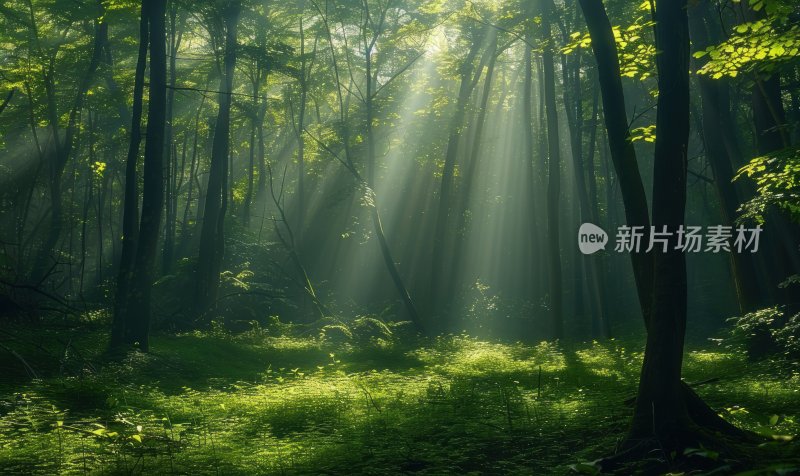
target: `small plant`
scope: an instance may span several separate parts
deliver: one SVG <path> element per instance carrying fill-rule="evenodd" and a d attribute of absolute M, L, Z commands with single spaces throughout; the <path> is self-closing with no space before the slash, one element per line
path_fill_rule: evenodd
<path fill-rule="evenodd" d="M 730 341 L 736 344 L 743 345 L 751 359 L 763 358 L 769 355 L 782 355 L 788 358 L 795 358 L 800 356 L 800 341 L 798 337 L 800 330 L 800 313 L 788 316 L 784 309 L 776 306 L 767 308 L 729 319 L 733 324 Z"/>

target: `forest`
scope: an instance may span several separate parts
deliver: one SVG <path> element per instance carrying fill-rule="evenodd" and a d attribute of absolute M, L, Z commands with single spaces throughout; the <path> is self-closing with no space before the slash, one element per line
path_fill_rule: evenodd
<path fill-rule="evenodd" d="M 400 474 L 800 475 L 800 174 L 800 3 L 789 0 L 1 0 L 0 5 L 0 475 L 88 474 Z"/>

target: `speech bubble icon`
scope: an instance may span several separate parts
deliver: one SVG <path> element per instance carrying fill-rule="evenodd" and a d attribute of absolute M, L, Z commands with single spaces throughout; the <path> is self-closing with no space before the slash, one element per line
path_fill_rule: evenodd
<path fill-rule="evenodd" d="M 604 248 L 608 242 L 608 235 L 603 229 L 591 223 L 583 223 L 578 230 L 578 242 L 580 251 L 585 255 L 590 255 Z"/>

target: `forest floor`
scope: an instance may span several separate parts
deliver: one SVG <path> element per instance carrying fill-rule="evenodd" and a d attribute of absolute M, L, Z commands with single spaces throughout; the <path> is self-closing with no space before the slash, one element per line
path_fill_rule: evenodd
<path fill-rule="evenodd" d="M 0 474 L 98 473 L 107 474 L 565 474 L 576 471 L 591 473 L 593 468 L 579 464 L 610 454 L 625 431 L 631 410 L 625 401 L 634 395 L 642 354 L 641 337 L 560 345 L 487 342 L 464 336 L 402 342 L 372 338 L 357 344 L 321 339 L 315 332 L 284 337 L 260 328 L 234 336 L 221 331 L 154 336 L 149 354 L 133 353 L 115 362 L 102 358 L 106 335 L 105 327 L 91 323 L 78 327 L 47 331 L 5 326 L 0 342 L 0 442 Z M 687 349 L 684 375 L 688 382 L 714 381 L 697 386 L 698 392 L 725 417 L 743 427 L 767 435 L 764 445 L 774 449 L 772 459 L 732 462 L 699 448 L 694 457 L 709 459 L 717 474 L 733 474 L 729 467 L 778 468 L 746 474 L 788 474 L 800 467 L 797 443 L 783 441 L 800 432 L 800 375 L 795 367 L 768 361 L 750 363 L 742 353 L 709 342 Z M 27 365 L 40 378 L 32 379 L 13 373 Z"/>

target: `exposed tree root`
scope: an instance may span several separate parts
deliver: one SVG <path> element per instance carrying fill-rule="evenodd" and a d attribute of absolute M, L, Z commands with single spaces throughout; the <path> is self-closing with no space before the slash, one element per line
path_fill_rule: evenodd
<path fill-rule="evenodd" d="M 618 447 L 616 454 L 596 461 L 595 465 L 604 473 L 621 474 L 630 474 L 632 465 L 637 465 L 637 474 L 661 474 L 668 472 L 694 470 L 708 470 L 720 467 L 724 464 L 736 465 L 748 460 L 758 444 L 764 442 L 764 438 L 756 434 L 736 427 L 722 418 L 701 399 L 688 384 L 682 382 L 682 390 L 690 420 L 683 427 L 662 435 L 640 435 L 630 434 Z"/>

